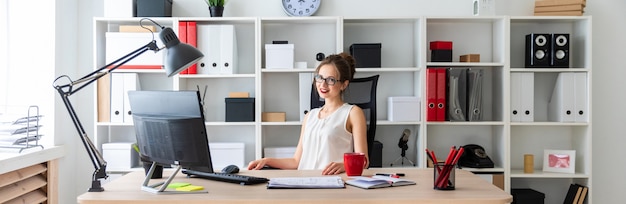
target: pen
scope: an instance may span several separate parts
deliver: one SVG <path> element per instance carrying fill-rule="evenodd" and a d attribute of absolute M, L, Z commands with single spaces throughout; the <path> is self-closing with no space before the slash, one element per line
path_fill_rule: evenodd
<path fill-rule="evenodd" d="M 405 174 L 403 173 L 388 174 L 386 173 L 375 173 L 375 175 L 382 176 L 386 176 L 396 178 L 398 178 L 402 176 L 405 176 Z"/>

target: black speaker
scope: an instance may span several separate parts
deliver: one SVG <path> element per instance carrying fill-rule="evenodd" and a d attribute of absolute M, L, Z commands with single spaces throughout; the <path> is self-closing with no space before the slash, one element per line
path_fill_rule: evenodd
<path fill-rule="evenodd" d="M 552 50 L 551 55 L 551 65 L 552 67 L 563 68 L 569 68 L 569 34 L 552 34 L 551 45 Z"/>
<path fill-rule="evenodd" d="M 526 60 L 525 63 L 525 67 L 529 68 L 536 67 L 549 67 L 551 58 L 551 34 L 540 34 L 532 33 L 527 35 L 526 36 L 526 45 L 525 56 Z"/>

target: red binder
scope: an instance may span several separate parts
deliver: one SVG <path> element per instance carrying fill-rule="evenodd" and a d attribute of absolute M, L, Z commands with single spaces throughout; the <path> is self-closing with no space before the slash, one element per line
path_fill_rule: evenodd
<path fill-rule="evenodd" d="M 437 88 L 437 70 L 433 68 L 427 68 L 426 77 L 426 94 L 427 100 L 426 98 L 427 106 L 427 115 L 426 120 L 429 121 L 435 121 L 437 120 L 436 116 L 437 116 L 436 110 Z"/>
<path fill-rule="evenodd" d="M 197 23 L 194 21 L 188 21 L 187 24 L 187 43 L 192 46 L 197 48 Z M 186 70 L 188 73 L 189 74 L 197 74 L 197 63 L 192 65 Z"/>
<path fill-rule="evenodd" d="M 447 77 L 447 73 L 445 68 L 436 68 L 437 75 L 436 84 L 437 82 L 436 89 L 436 101 L 436 121 L 445 121 L 446 119 L 446 102 L 447 98 L 446 89 L 447 85 L 446 81 Z"/>
<path fill-rule="evenodd" d="M 187 22 L 183 21 L 179 21 L 179 25 L 178 29 L 179 29 L 178 33 L 178 37 L 181 43 L 187 43 Z M 182 71 L 178 74 L 188 74 L 188 69 L 186 69 Z"/>

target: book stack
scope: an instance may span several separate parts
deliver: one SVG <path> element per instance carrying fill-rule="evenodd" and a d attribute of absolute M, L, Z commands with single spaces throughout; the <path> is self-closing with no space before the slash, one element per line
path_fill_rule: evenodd
<path fill-rule="evenodd" d="M 586 0 L 537 0 L 535 2 L 534 15 L 537 16 L 582 16 L 584 12 L 584 9 L 586 5 Z"/>
<path fill-rule="evenodd" d="M 566 204 L 583 204 L 588 193 L 588 187 L 583 185 L 577 184 L 573 183 L 575 184 L 570 184 L 570 186 L 563 203 Z"/>

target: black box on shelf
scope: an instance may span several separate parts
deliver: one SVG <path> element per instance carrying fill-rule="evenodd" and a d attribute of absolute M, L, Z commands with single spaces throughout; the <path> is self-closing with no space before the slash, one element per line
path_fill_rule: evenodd
<path fill-rule="evenodd" d="M 365 44 L 352 44 L 349 49 L 350 49 L 350 53 L 356 61 L 356 68 L 381 68 L 381 51 L 382 43 L 367 43 Z"/>
<path fill-rule="evenodd" d="M 531 189 L 511 189 L 511 194 L 513 198 L 513 200 L 512 204 L 544 204 L 545 194 L 535 190 Z"/>
<path fill-rule="evenodd" d="M 135 4 L 135 13 L 134 17 L 172 17 L 172 8 L 173 0 L 134 0 Z"/>
<path fill-rule="evenodd" d="M 226 113 L 225 122 L 246 122 L 255 121 L 255 98 L 225 98 L 226 108 Z"/>
<path fill-rule="evenodd" d="M 453 42 L 449 41 L 432 41 L 429 48 L 431 51 L 431 62 L 452 62 L 452 58 Z"/>

